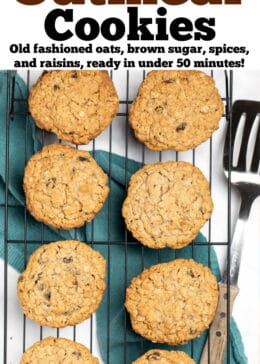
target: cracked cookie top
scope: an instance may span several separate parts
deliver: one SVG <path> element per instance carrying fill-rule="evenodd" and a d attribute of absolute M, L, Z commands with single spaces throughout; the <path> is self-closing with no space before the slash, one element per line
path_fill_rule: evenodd
<path fill-rule="evenodd" d="M 202 173 L 198 168 L 187 162 L 176 162 L 170 161 L 147 165 L 138 171 L 131 177 L 126 199 L 123 205 L 122 211 L 128 231 L 129 229 L 134 237 L 143 244 L 151 248 L 161 248 L 168 247 L 178 249 L 183 247 L 188 244 L 194 239 L 205 222 L 210 218 L 213 208 L 213 203 L 210 195 L 210 191 L 208 182 Z"/>
<path fill-rule="evenodd" d="M 199 71 L 183 71 L 165 70 L 163 71 L 152 71 L 148 73 L 146 78 L 139 88 L 138 95 L 130 107 L 129 120 L 132 127 L 138 140 L 144 143 L 149 149 L 162 151 L 170 149 L 178 151 L 182 151 L 193 148 L 207 140 L 212 134 L 219 127 L 219 123 L 224 110 L 224 106 L 213 79 L 204 73 Z"/>
<path fill-rule="evenodd" d="M 45 71 L 31 90 L 29 98 L 29 109 L 38 127 L 57 134 L 58 138 L 77 144 L 87 144 L 91 140 L 98 136 L 112 121 L 118 110 L 119 103 L 117 93 L 107 71 L 98 70 L 94 71 L 90 70 L 78 71 Z"/>
<path fill-rule="evenodd" d="M 22 356 L 20 364 L 44 364 L 48 363 L 71 364 L 98 364 L 99 362 L 97 358 L 93 356 L 87 348 L 83 345 L 74 341 L 63 338 L 48 337 L 37 342 L 28 349 L 26 351 Z"/>
<path fill-rule="evenodd" d="M 130 286 L 126 289 L 126 299 L 125 306 L 130 315 L 131 323 L 134 331 L 152 342 L 165 343 L 172 345 L 183 344 L 192 339 L 200 335 L 204 330 L 208 328 L 215 314 L 218 300 L 218 287 L 216 279 L 208 267 L 203 266 L 191 259 L 177 259 L 167 263 L 158 264 L 146 269 L 138 276 L 132 279 Z"/>
<path fill-rule="evenodd" d="M 179 351 L 170 351 L 166 350 L 152 349 L 154 350 L 150 350 L 143 355 L 132 363 L 133 364 L 196 364 L 194 360 L 189 357 L 185 352 Z"/>
<path fill-rule="evenodd" d="M 90 248 L 87 244 L 76 241 L 59 241 L 57 242 L 44 245 L 37 249 L 31 256 L 25 270 L 19 277 L 17 287 L 19 300 L 25 315 L 40 325 L 52 327 L 63 327 L 77 324 L 89 318 L 92 313 L 96 311 L 102 299 L 105 288 L 105 260 L 100 253 Z"/>
<path fill-rule="evenodd" d="M 81 226 L 86 222 L 91 220 L 99 211 L 102 207 L 110 189 L 106 186 L 107 180 L 107 176 L 91 156 L 88 152 L 76 149 L 66 145 L 58 144 L 54 144 L 45 147 L 30 158 L 25 169 L 24 180 L 24 188 L 26 199 L 26 205 L 30 212 L 37 220 L 57 228 L 68 229 Z"/>

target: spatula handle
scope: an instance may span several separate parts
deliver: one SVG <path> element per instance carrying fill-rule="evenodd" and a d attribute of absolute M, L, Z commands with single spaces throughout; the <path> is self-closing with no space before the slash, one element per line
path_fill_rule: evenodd
<path fill-rule="evenodd" d="M 224 364 L 224 357 L 227 340 L 227 304 L 228 292 L 227 285 L 219 282 L 219 300 L 216 312 L 215 317 L 211 325 L 209 332 L 210 338 L 210 343 L 207 338 L 200 361 L 200 364 L 209 364 L 208 358 L 210 358 L 210 363 L 215 364 Z M 238 287 L 230 286 L 230 303 L 229 316 L 231 317 L 234 301 L 239 291 Z M 208 355 L 208 350 L 210 350 L 210 356 Z"/>

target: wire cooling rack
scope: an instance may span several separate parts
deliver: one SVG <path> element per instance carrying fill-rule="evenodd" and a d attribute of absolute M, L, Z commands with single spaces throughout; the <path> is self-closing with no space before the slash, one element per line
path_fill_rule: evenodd
<path fill-rule="evenodd" d="M 215 132 L 212 138 L 195 149 L 187 152 L 156 152 L 150 151 L 135 139 L 128 123 L 128 109 L 137 92 L 140 82 L 144 79 L 146 72 L 141 70 L 133 71 L 118 71 L 110 73 L 120 96 L 120 104 L 119 111 L 111 126 L 85 148 L 94 152 L 98 149 L 104 149 L 110 153 L 116 153 L 125 157 L 125 176 L 127 185 L 128 160 L 132 158 L 143 163 L 152 163 L 157 161 L 176 160 L 187 160 L 200 168 L 209 180 L 212 195 L 215 202 L 215 209 L 211 219 L 202 230 L 207 239 L 207 243 L 199 242 L 192 242 L 192 256 L 201 244 L 208 246 L 208 265 L 211 266 L 210 251 L 212 245 L 224 255 L 229 254 L 228 240 L 230 242 L 231 190 L 230 182 L 222 181 L 222 158 L 223 132 L 229 119 L 233 88 L 233 72 L 220 71 L 208 72 L 215 79 L 225 105 L 225 113 L 221 122 L 219 131 Z M 27 99 L 18 99 L 14 97 L 15 72 L 7 72 L 7 112 L 4 120 L 0 120 L 1 124 L 1 133 L 5 133 L 6 141 L 5 150 L 1 150 L 1 159 L 4 155 L 5 163 L 5 201 L 2 207 L 4 211 L 4 256 L 5 260 L 3 276 L 4 282 L 3 322 L 1 330 L 3 330 L 3 363 L 18 363 L 23 351 L 35 342 L 49 335 L 66 337 L 81 342 L 91 349 L 94 355 L 100 356 L 96 339 L 96 330 L 95 319 L 92 317 L 84 323 L 67 329 L 51 329 L 38 327 L 24 317 L 21 312 L 18 304 L 12 305 L 9 285 L 8 252 L 11 245 L 22 244 L 22 249 L 24 256 L 24 268 L 28 259 L 27 251 L 30 244 L 35 243 L 39 244 L 47 243 L 45 236 L 45 226 L 41 224 L 40 237 L 34 240 L 29 240 L 27 236 L 27 228 L 28 212 L 24 207 L 24 229 L 23 240 L 11 240 L 9 234 L 9 202 L 8 198 L 9 178 L 9 171 L 12 161 L 10 157 L 10 126 L 15 115 L 19 103 L 27 104 Z M 124 277 L 120 277 L 127 288 L 128 282 L 128 262 L 127 258 L 129 246 L 135 246 L 139 249 L 142 263 L 144 259 L 144 248 L 125 231 L 125 241 L 113 241 L 109 235 L 109 228 L 107 241 L 88 241 L 93 245 L 99 244 L 107 246 L 107 275 L 108 279 L 106 292 L 107 298 L 106 348 L 104 362 L 108 364 L 129 364 L 126 359 L 127 345 L 126 334 L 122 345 L 124 354 L 118 363 L 112 362 L 110 355 L 111 334 L 110 329 L 110 307 L 112 298 L 110 294 L 110 250 L 114 243 L 124 246 L 124 254 L 122 258 L 124 266 Z M 37 72 L 26 71 L 23 75 L 25 80 L 28 94 L 31 86 L 38 76 Z M 54 136 L 39 130 L 38 137 L 42 145 L 56 141 Z M 27 142 L 27 128 L 24 136 L 21 135 L 21 143 L 24 143 L 24 162 L 28 161 Z M 229 317 L 227 317 L 228 338 L 227 347 L 227 363 L 230 363 L 230 342 Z M 22 115 L 27 126 L 29 116 L 28 108 Z M 18 337 L 18 344 L 14 347 L 12 342 L 13 336 Z M 218 223 L 220 214 L 222 219 L 221 234 Z M 13 316 L 18 317 L 14 329 L 12 321 Z M 108 207 L 108 226 L 112 223 Z M 190 353 L 193 357 L 194 345 L 192 340 Z M 158 262 L 160 262 L 160 250 L 158 250 Z M 209 352 L 208 363 L 216 364 L 211 362 Z M 111 158 L 108 165 L 111 172 Z M 17 312 L 10 312 L 12 306 Z M 77 238 L 77 229 L 75 229 L 75 238 Z M 217 203 L 221 199 L 221 206 Z M 142 337 L 139 344 L 142 345 Z"/>

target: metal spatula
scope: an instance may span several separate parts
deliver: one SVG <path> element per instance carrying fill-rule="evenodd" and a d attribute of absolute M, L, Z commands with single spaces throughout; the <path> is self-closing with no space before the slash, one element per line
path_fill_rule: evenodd
<path fill-rule="evenodd" d="M 225 140 L 223 162 L 224 172 L 227 178 L 230 178 L 231 184 L 239 190 L 241 197 L 241 202 L 239 214 L 231 244 L 230 251 L 230 265 L 228 265 L 228 258 L 225 266 L 226 268 L 219 283 L 219 301 L 215 317 L 210 328 L 210 340 L 206 342 L 200 362 L 200 364 L 223 364 L 225 350 L 227 339 L 227 329 L 228 293 L 230 293 L 229 298 L 229 313 L 231 317 L 234 302 L 239 290 L 237 286 L 244 236 L 245 225 L 248 219 L 252 203 L 260 194 L 260 176 L 259 171 L 260 149 L 260 102 L 253 101 L 239 100 L 234 103 L 232 110 L 230 124 Z M 237 147 L 239 125 L 244 117 L 245 122 L 241 140 L 238 146 L 238 160 L 235 164 L 234 147 L 236 142 Z M 255 138 L 252 138 L 252 130 L 256 130 Z M 254 145 L 249 145 L 249 140 L 255 140 Z M 229 275 L 230 290 L 228 291 L 227 283 Z M 253 127 L 254 123 L 258 123 L 257 128 Z"/>

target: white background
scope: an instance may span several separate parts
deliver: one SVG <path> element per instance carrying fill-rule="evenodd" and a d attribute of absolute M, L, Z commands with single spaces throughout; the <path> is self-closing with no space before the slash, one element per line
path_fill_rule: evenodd
<path fill-rule="evenodd" d="M 178 6 L 168 6 L 161 1 L 157 4 L 167 8 L 169 22 L 177 17 L 183 16 L 193 20 L 199 17 L 214 17 L 216 21 L 216 39 L 210 43 L 190 42 L 183 44 L 170 38 L 168 42 L 159 45 L 185 46 L 198 45 L 221 45 L 246 46 L 251 53 L 246 58 L 246 70 L 260 70 L 259 64 L 260 56 L 259 27 L 260 0 L 242 0 L 242 5 L 213 5 L 197 6 L 188 0 L 186 4 Z M 249 220 L 244 249 L 239 280 L 240 292 L 235 304 L 234 315 L 239 325 L 245 345 L 246 353 L 249 359 L 249 364 L 255 364 L 260 363 L 260 349 L 259 344 L 260 332 L 260 227 L 259 223 L 260 217 L 259 198 L 255 203 Z M 0 48 L 1 52 L 0 63 L 0 69 L 12 69 L 14 60 L 28 59 L 28 54 L 10 54 L 9 49 L 10 45 L 16 43 L 40 43 L 45 46 L 54 42 L 46 36 L 44 29 L 44 21 L 47 14 L 52 10 L 60 7 L 54 1 L 46 0 L 43 4 L 35 6 L 25 6 L 13 0 L 8 0 L 2 7 L 0 14 Z M 214 171 L 213 198 L 217 201 L 212 219 L 212 241 L 221 241 L 226 239 L 226 216 L 222 213 L 226 203 L 226 183 L 221 166 L 221 150 L 223 143 L 225 124 L 225 120 L 222 120 L 220 129 L 215 134 L 213 138 Z M 17 274 L 12 268 L 8 268 L 8 364 L 17 364 L 22 351 L 21 343 L 23 318 L 16 296 L 16 284 Z M 77 20 L 86 16 L 92 17 L 101 22 L 109 17 L 114 16 L 123 20 L 128 28 L 127 5 L 94 6 L 87 1 L 85 5 L 66 6 L 74 9 L 74 24 L 66 24 L 72 31 Z M 235 71 L 235 78 L 234 99 L 242 97 L 260 100 L 260 71 L 255 72 Z M 155 18 L 157 6 L 144 5 L 139 7 L 140 16 Z M 35 341 L 35 333 L 39 330 L 33 323 L 27 322 L 27 347 Z M 198 148 L 197 159 L 198 164 L 207 171 L 204 158 L 207 154 L 208 143 Z M 77 329 L 77 340 L 87 345 L 89 341 L 85 334 L 88 330 L 89 323 L 85 323 Z M 232 196 L 233 200 L 232 225 L 234 227 L 239 204 L 239 196 L 234 192 Z M 87 46 L 85 42 L 81 41 L 75 35 L 71 40 L 63 43 L 67 45 Z M 97 142 L 97 146 L 107 149 L 107 136 L 106 131 Z M 129 156 L 138 159 L 138 145 L 134 143 Z M 93 42 L 95 46 L 100 45 L 112 45 L 100 37 Z M 62 336 L 72 337 L 72 329 L 66 329 L 61 332 Z M 221 263 L 223 263 L 224 250 L 219 248 L 218 253 Z M 126 44 L 125 38 L 115 44 L 124 48 Z M 83 62 L 88 58 L 98 58 L 95 54 L 81 57 Z M 121 146 L 113 144 L 113 152 L 120 152 Z M 149 56 L 135 54 L 134 59 L 145 59 Z M 1 302 L 3 302 L 3 281 L 0 279 L 1 287 Z M 219 88 L 223 87 L 221 77 L 217 78 Z M 44 328 L 44 337 L 53 332 Z M 3 265 L 0 261 L 0 274 L 3 278 Z M 2 351 L 3 330 L 1 330 L 0 341 Z M 131 97 L 136 94 L 136 86 L 131 91 Z M 120 89 L 121 81 L 118 75 L 117 86 Z M 99 351 L 94 344 L 94 350 L 97 355 Z M 184 154 L 183 159 L 189 159 L 189 155 Z M 144 42 L 135 42 L 140 46 Z M 204 232 L 207 236 L 207 226 Z M 3 315 L 0 320 L 2 326 Z M 0 315 L 4 314 L 1 308 Z M 232 55 L 227 58 L 232 60 Z M 120 137 L 120 133 L 115 134 Z"/>

